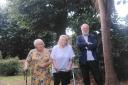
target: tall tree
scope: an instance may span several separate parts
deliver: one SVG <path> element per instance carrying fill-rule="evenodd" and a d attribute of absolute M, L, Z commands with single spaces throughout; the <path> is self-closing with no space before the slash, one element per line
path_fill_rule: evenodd
<path fill-rule="evenodd" d="M 67 0 L 18 0 L 14 1 L 12 0 L 12 9 L 16 9 L 16 13 L 15 16 L 17 16 L 18 14 L 17 20 L 21 21 L 19 22 L 19 26 L 20 24 L 23 28 L 24 25 L 24 28 L 28 28 L 35 31 L 39 32 L 46 31 L 53 31 L 57 33 L 59 35 L 65 33 L 65 29 L 67 26 Z"/>
<path fill-rule="evenodd" d="M 111 47 L 110 34 L 110 30 L 108 26 L 108 22 L 107 18 L 108 20 L 106 9 L 104 0 L 98 0 L 99 9 L 100 13 L 101 28 L 102 36 L 103 50 L 104 59 L 105 67 L 105 85 L 119 85 L 119 81 L 118 80 L 115 72 L 113 66 L 113 64 L 111 56 Z"/>
<path fill-rule="evenodd" d="M 73 32 L 74 30 L 76 34 L 80 34 L 81 32 L 80 28 L 79 30 L 81 24 L 86 23 L 88 23 L 90 26 L 91 29 L 92 27 L 91 31 L 94 30 L 92 31 L 97 30 L 98 30 L 100 26 L 99 21 L 98 23 L 97 12 L 95 8 L 94 8 L 92 3 L 91 0 L 68 0 L 68 14 L 69 14 L 68 18 L 69 22 L 68 20 L 68 26 L 72 28 Z"/>

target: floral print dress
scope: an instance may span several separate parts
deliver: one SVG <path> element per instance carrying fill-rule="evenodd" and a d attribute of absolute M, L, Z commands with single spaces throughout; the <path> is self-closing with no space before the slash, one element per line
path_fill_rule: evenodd
<path fill-rule="evenodd" d="M 36 52 L 38 51 L 36 49 L 32 49 L 29 53 L 27 57 L 27 59 L 26 59 L 30 66 L 31 70 L 31 85 L 50 85 L 51 78 L 50 73 L 49 66 L 50 68 L 50 65 L 49 52 L 46 48 L 43 53 Z M 41 64 L 45 64 L 45 67 L 40 67 Z"/>

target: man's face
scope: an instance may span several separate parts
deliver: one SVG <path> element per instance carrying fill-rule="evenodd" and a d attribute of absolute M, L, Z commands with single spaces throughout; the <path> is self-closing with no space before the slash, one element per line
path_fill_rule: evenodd
<path fill-rule="evenodd" d="M 89 33 L 89 26 L 87 24 L 83 24 L 81 27 L 81 30 L 83 34 L 85 33 Z"/>

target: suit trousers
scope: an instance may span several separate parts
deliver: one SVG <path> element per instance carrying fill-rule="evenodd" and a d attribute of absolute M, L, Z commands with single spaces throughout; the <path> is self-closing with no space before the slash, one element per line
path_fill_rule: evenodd
<path fill-rule="evenodd" d="M 90 80 L 90 74 L 89 73 L 91 72 L 97 84 L 98 85 L 103 85 L 103 81 L 101 71 L 100 73 L 99 63 L 98 62 L 94 60 L 95 61 L 88 61 L 84 64 L 80 64 L 80 69 L 82 74 L 84 85 L 91 85 Z"/>

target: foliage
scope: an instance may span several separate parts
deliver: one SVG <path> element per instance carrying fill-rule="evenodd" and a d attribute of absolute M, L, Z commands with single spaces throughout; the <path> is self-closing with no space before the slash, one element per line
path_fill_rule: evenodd
<path fill-rule="evenodd" d="M 26 0 L 28 1 L 22 0 L 15 0 L 17 1 L 9 0 L 13 3 L 11 4 L 10 5 L 11 9 L 10 10 L 10 17 L 17 20 L 18 21 L 18 25 L 24 28 L 32 29 L 32 30 L 40 32 L 40 30 L 46 31 L 47 30 L 53 31 L 57 33 L 59 35 L 65 33 L 65 28 L 68 26 L 74 29 L 72 30 L 76 32 L 77 33 L 79 33 L 81 31 L 78 29 L 82 23 L 87 23 L 91 26 L 89 27 L 94 29 L 92 30 L 96 30 L 99 29 L 99 24 L 96 10 L 93 6 L 91 1 L 87 0 L 51 0 Z"/>
<path fill-rule="evenodd" d="M 21 59 L 22 59 L 26 58 L 27 54 L 30 49 L 34 48 L 33 46 L 33 42 L 36 38 L 40 38 L 43 39 L 46 45 L 46 47 L 49 47 L 55 43 L 55 42 L 52 41 L 55 36 L 55 35 L 53 36 L 54 33 L 53 33 L 49 31 L 44 31 L 36 32 L 29 29 L 25 29 L 27 28 L 22 24 L 22 26 L 19 26 L 18 16 L 14 15 L 13 14 L 9 12 L 9 13 L 6 11 L 0 11 L 0 50 L 2 53 L 2 58 L 7 58 L 5 57 L 9 55 L 13 56 L 17 56 Z M 10 11 L 14 12 L 15 11 L 9 8 Z M 11 16 L 12 15 L 14 16 Z"/>
<path fill-rule="evenodd" d="M 18 56 L 22 59 L 25 58 L 29 50 L 33 48 L 33 43 L 32 45 L 33 40 L 37 38 L 41 38 L 45 41 L 46 45 L 47 46 L 55 44 L 55 41 L 53 42 L 54 33 L 48 32 L 51 31 L 55 31 L 53 32 L 57 33 L 57 37 L 59 37 L 59 35 L 64 33 L 67 26 L 69 26 L 77 33 L 79 33 L 80 29 L 79 31 L 78 29 L 81 23 L 86 22 L 94 24 L 97 23 L 96 14 L 92 7 L 90 2 L 85 0 L 81 0 L 76 3 L 75 4 L 73 0 L 70 0 L 66 2 L 66 0 L 48 0 L 50 1 L 44 0 L 26 0 L 28 1 L 22 0 L 10 0 L 8 11 L 4 12 L 1 11 L 0 13 L 3 18 L 1 18 L 1 22 L 4 22 L 4 23 L 0 24 L 0 26 L 3 26 L 5 24 L 5 27 L 1 27 L 0 32 L 1 32 L 0 37 L 1 35 L 0 41 L 1 45 L 0 48 L 2 52 L 4 59 L 7 55 Z M 71 17 L 67 16 L 68 12 L 69 13 L 73 11 L 75 14 Z M 67 24 L 67 17 L 69 21 L 69 24 Z M 95 30 L 93 29 L 98 28 L 98 25 L 96 25 L 96 27 L 92 29 Z M 77 2 L 77 0 L 74 1 Z"/>
<path fill-rule="evenodd" d="M 126 29 L 122 29 L 114 28 L 114 24 L 113 26 L 112 37 L 111 41 L 112 39 L 112 55 L 114 62 L 114 66 L 117 73 L 117 75 L 120 80 L 124 80 L 128 79 L 128 69 L 126 68 L 128 65 L 127 61 L 128 57 L 127 58 L 128 52 L 128 46 L 127 41 L 128 43 L 128 38 L 127 34 L 128 30 Z"/>
<path fill-rule="evenodd" d="M 10 59 L 2 60 L 4 59 L 0 60 L 0 75 L 6 75 L 7 76 L 14 75 L 18 74 L 20 66 L 19 63 L 18 58 L 8 58 Z"/>
<path fill-rule="evenodd" d="M 127 67 L 128 65 L 127 61 L 128 57 L 128 37 L 127 32 L 128 34 L 128 28 L 127 30 L 128 26 L 127 25 L 128 21 L 126 20 L 128 17 L 126 16 L 123 17 L 119 16 L 119 14 L 115 11 L 119 10 L 115 8 L 116 3 L 115 5 L 113 2 L 113 1 L 107 3 L 108 5 L 108 12 L 107 10 L 109 18 L 108 21 L 109 19 L 109 23 L 108 23 L 110 27 L 111 31 L 111 35 L 112 47 L 111 45 L 112 49 L 112 57 L 114 62 L 113 64 L 115 68 L 115 70 L 117 73 L 118 78 L 121 80 L 127 80 L 128 78 L 128 71 Z M 121 0 L 119 0 L 118 2 L 118 6 L 119 5 L 125 4 L 126 3 L 125 0 L 124 1 L 124 2 Z M 126 24 L 121 23 L 121 22 L 125 22 Z M 121 2 L 123 3 L 122 4 L 121 4 Z"/>
<path fill-rule="evenodd" d="M 2 38 L 1 36 L 0 44 L 1 42 L 0 48 L 2 52 L 3 58 L 7 58 L 5 57 L 9 55 L 14 56 L 19 56 L 20 59 L 22 59 L 26 58 L 27 54 L 30 50 L 31 49 L 33 49 L 34 48 L 33 43 L 34 40 L 38 38 L 39 38 L 43 39 L 46 45 L 46 47 L 50 47 L 53 43 L 52 38 L 53 38 L 52 33 L 44 32 L 46 33 L 36 33 L 32 31 L 25 29 L 8 29 L 6 30 L 1 30 Z"/>
<path fill-rule="evenodd" d="M 32 30 L 40 32 L 41 31 L 53 31 L 59 34 L 64 33 L 64 31 L 66 27 L 67 12 L 66 11 L 66 3 L 65 1 L 67 0 L 26 0 L 28 1 L 24 0 L 19 0 L 13 1 L 15 0 L 9 0 L 13 3 L 11 5 L 10 3 L 10 8 L 11 6 L 13 10 L 14 8 L 15 15 L 12 11 L 10 16 L 15 16 L 12 18 L 16 18 L 16 19 L 18 22 L 19 26 L 24 27 L 22 28 L 27 28 Z"/>
<path fill-rule="evenodd" d="M 75 0 L 69 0 L 72 1 L 68 6 L 69 6 L 69 13 L 68 11 L 69 15 L 68 18 L 69 22 L 68 25 L 71 29 L 72 27 L 73 32 L 74 30 L 76 34 L 80 34 L 80 30 L 81 32 L 80 28 L 81 24 L 86 23 L 88 23 L 89 24 L 91 29 L 89 30 L 93 31 L 97 30 L 101 27 L 100 26 L 98 19 L 98 12 L 97 14 L 96 10 L 92 4 L 91 0 L 77 0 L 73 1 Z"/>

